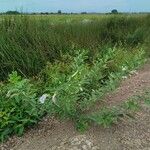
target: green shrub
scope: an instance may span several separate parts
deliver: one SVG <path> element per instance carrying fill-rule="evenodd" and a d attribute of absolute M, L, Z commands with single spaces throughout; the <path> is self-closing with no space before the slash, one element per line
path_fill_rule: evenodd
<path fill-rule="evenodd" d="M 0 94 L 0 139 L 3 140 L 9 135 L 13 133 L 15 133 L 19 135 L 22 135 L 23 132 L 25 127 L 31 126 L 33 124 L 37 123 L 37 120 L 41 117 L 42 113 L 40 109 L 39 103 L 37 97 L 37 89 L 26 79 L 20 79 L 22 78 L 16 74 L 18 73 L 14 72 L 13 73 L 9 75 L 8 83 L 4 85 L 1 85 Z"/>
<path fill-rule="evenodd" d="M 59 116 L 72 119 L 76 122 L 80 121 L 80 117 L 88 110 L 90 110 L 97 100 L 102 98 L 107 92 L 115 89 L 122 77 L 130 73 L 130 71 L 136 68 L 141 64 L 144 63 L 144 50 L 137 50 L 133 52 L 129 52 L 124 50 L 113 48 L 115 49 L 109 49 L 95 59 L 92 64 L 89 65 L 86 61 L 87 57 L 86 51 L 84 50 L 78 53 L 72 62 L 66 64 L 57 64 L 53 65 L 49 64 L 43 71 L 41 77 L 43 75 L 45 84 L 45 89 L 44 93 L 47 93 L 52 96 L 53 103 L 51 107 L 54 107 L 54 114 L 59 114 Z M 62 73 L 62 66 L 65 66 Z"/>

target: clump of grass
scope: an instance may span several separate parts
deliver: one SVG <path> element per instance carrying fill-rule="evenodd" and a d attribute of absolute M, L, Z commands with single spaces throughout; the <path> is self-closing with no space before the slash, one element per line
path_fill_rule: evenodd
<path fill-rule="evenodd" d="M 108 49 L 102 56 L 102 54 L 96 58 L 90 66 L 86 61 L 87 59 L 87 54 L 84 50 L 77 54 L 73 62 L 70 62 L 70 64 L 63 65 L 63 73 L 62 68 L 58 63 L 56 66 L 48 65 L 45 71 L 44 69 L 41 76 L 45 77 L 44 78 L 44 82 L 46 82 L 44 89 L 45 89 L 44 93 L 48 93 L 52 96 L 53 102 L 51 106 L 54 114 L 58 114 L 60 117 L 73 119 L 77 123 L 77 127 L 83 129 L 85 123 L 86 127 L 88 123 L 86 116 L 85 118 L 84 114 L 86 111 L 90 110 L 97 100 L 102 98 L 108 91 L 115 89 L 122 77 L 126 75 L 133 69 L 134 69 L 144 62 L 144 51 L 140 50 L 137 50 L 133 52 L 126 52 L 119 49 L 113 48 L 115 49 Z"/>
<path fill-rule="evenodd" d="M 124 103 L 118 106 L 108 107 L 103 108 L 98 112 L 92 114 L 86 117 L 88 118 L 87 121 L 97 123 L 95 124 L 101 125 L 105 128 L 107 128 L 113 125 L 113 124 L 117 124 L 123 117 L 132 118 L 132 119 L 134 118 L 133 114 L 140 109 L 140 105 L 137 101 L 133 100 L 129 100 Z"/>

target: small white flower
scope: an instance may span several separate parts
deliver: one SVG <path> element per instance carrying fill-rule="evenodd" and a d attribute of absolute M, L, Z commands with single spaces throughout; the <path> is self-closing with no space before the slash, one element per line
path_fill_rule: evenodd
<path fill-rule="evenodd" d="M 44 104 L 46 100 L 46 99 L 49 95 L 47 94 L 43 94 L 39 99 L 39 102 L 40 100 L 41 104 Z"/>
<path fill-rule="evenodd" d="M 127 79 L 127 76 L 122 76 L 122 79 Z"/>
<path fill-rule="evenodd" d="M 129 68 L 127 66 L 122 66 L 122 71 L 125 71 Z"/>

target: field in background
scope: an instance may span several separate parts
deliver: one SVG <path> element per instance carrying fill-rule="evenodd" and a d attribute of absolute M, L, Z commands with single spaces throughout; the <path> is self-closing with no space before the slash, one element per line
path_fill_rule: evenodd
<path fill-rule="evenodd" d="M 47 114 L 52 115 L 56 115 L 62 118 L 68 118 L 74 121 L 77 129 L 83 131 L 93 122 L 106 127 L 118 122 L 120 117 L 124 116 L 137 109 L 137 103 L 130 101 L 115 108 L 104 108 L 97 112 L 90 113 L 90 111 L 98 100 L 102 100 L 106 93 L 113 90 L 119 85 L 119 81 L 123 78 L 127 78 L 128 75 L 132 73 L 145 62 L 145 58 L 150 55 L 149 49 L 150 33 L 150 15 L 117 15 L 56 15 L 40 16 L 28 15 L 0 16 L 0 81 L 0 96 L 0 140 L 2 141 L 12 134 L 22 135 L 25 128 L 37 123 L 41 118 Z"/>
<path fill-rule="evenodd" d="M 1 16 L 0 27 L 0 44 L 0 76 L 3 80 L 12 70 L 16 70 L 23 75 L 28 76 L 35 75 L 40 72 L 47 62 L 53 62 L 62 58 L 62 55 L 66 54 L 73 55 L 77 49 L 86 49 L 89 53 L 91 60 L 97 52 L 104 50 L 103 49 L 116 46 L 125 48 L 129 50 L 135 49 L 139 46 L 141 48 L 147 49 L 149 46 L 150 31 L 149 27 L 150 23 L 150 16 L 141 14 L 142 15 L 65 15 L 31 16 Z"/>

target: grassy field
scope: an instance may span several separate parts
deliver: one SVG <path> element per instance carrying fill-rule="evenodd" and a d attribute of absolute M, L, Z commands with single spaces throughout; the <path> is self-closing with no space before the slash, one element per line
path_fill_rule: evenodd
<path fill-rule="evenodd" d="M 149 30 L 150 17 L 146 15 L 120 15 L 116 16 L 112 15 L 54 15 L 50 16 L 1 16 L 0 29 L 0 35 L 1 33 L 0 41 L 1 45 L 0 46 L 1 53 L 0 54 L 0 75 L 1 79 L 5 78 L 12 70 L 16 70 L 24 76 L 31 76 L 35 75 L 40 72 L 47 62 L 53 62 L 61 59 L 63 55 L 74 55 L 74 52 L 78 49 L 85 49 L 88 51 L 91 58 L 95 55 L 101 51 L 106 48 L 114 47 L 122 47 L 128 49 L 129 51 L 138 47 L 143 47 L 146 49 L 149 43 Z"/>
<path fill-rule="evenodd" d="M 37 123 L 45 114 L 53 115 L 57 115 L 63 118 L 68 118 L 74 121 L 77 128 L 81 131 L 88 127 L 87 126 L 93 122 L 102 125 L 106 127 L 118 121 L 121 113 L 128 113 L 130 106 L 134 108 L 135 103 L 131 102 L 127 103 L 129 108 L 122 107 L 115 110 L 110 110 L 105 108 L 99 112 L 92 114 L 86 114 L 90 110 L 98 99 L 102 99 L 104 95 L 118 86 L 120 80 L 125 77 L 145 62 L 145 58 L 150 55 L 149 49 L 150 31 L 150 15 L 142 15 L 69 15 L 27 16 L 23 15 L 11 16 L 0 16 L 0 80 L 4 82 L 0 82 L 0 137 L 2 141 L 10 135 L 15 133 L 22 135 L 25 128 Z"/>

